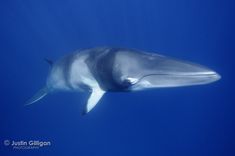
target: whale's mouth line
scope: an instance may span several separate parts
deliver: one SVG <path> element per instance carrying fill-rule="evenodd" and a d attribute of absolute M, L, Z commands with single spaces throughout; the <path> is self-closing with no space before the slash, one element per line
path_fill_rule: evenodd
<path fill-rule="evenodd" d="M 135 85 L 137 84 L 142 80 L 147 77 L 156 76 L 168 76 L 177 77 L 188 78 L 192 77 L 197 78 L 211 78 L 216 80 L 220 79 L 220 75 L 215 72 L 211 73 L 202 73 L 194 74 L 196 73 L 188 74 L 189 73 L 185 74 L 169 74 L 165 73 L 167 74 L 162 73 L 154 74 L 148 74 L 143 76 L 131 85 Z"/>
<path fill-rule="evenodd" d="M 148 74 L 143 76 L 142 78 L 150 76 L 214 76 L 219 75 L 215 73 L 205 74 L 207 73 L 203 74 L 204 73 L 200 74 Z"/>
<path fill-rule="evenodd" d="M 143 76 L 138 80 L 140 80 L 147 77 L 152 76 L 171 76 L 176 77 L 174 76 L 181 77 L 207 77 L 220 76 L 216 73 L 204 73 L 194 74 L 196 73 L 192 74 L 194 73 L 190 74 L 167 74 L 161 73 L 163 74 L 148 74 Z"/>

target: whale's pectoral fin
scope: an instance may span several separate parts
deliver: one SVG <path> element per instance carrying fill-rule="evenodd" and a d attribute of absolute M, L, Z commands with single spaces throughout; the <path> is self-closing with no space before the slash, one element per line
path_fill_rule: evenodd
<path fill-rule="evenodd" d="M 104 94 L 106 92 L 101 89 L 94 89 L 91 94 L 88 100 L 85 108 L 82 113 L 82 115 L 84 115 L 88 113 L 88 112 L 92 110 L 99 101 Z"/>
<path fill-rule="evenodd" d="M 45 87 L 41 89 L 37 92 L 37 93 L 26 102 L 25 105 L 30 105 L 38 101 L 48 94 L 48 89 L 49 88 Z"/>

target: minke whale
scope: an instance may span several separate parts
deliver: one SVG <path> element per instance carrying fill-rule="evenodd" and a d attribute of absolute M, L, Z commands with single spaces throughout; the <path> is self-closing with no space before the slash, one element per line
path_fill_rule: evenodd
<path fill-rule="evenodd" d="M 206 84 L 214 82 L 220 79 L 221 77 L 218 73 L 204 66 L 189 62 L 168 57 L 154 53 L 150 53 L 137 50 L 120 48 L 99 47 L 101 48 L 94 48 L 82 50 L 79 50 L 67 55 L 55 62 L 47 60 L 51 67 L 45 86 L 40 90 L 30 99 L 26 102 L 26 106 L 32 104 L 43 98 L 49 93 L 56 91 L 79 91 L 90 92 L 90 95 L 87 101 L 83 114 L 85 114 L 91 111 L 106 92 L 128 92 L 159 88 L 168 87 L 176 87 L 198 85 Z"/>

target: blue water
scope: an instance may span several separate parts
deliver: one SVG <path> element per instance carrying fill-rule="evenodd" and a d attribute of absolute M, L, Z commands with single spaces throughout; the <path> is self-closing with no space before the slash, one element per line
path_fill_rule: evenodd
<path fill-rule="evenodd" d="M 1 85 L 0 106 L 0 156 L 17 155 L 63 155 L 92 156 L 96 155 L 105 156 L 141 156 L 145 155 L 166 156 L 235 156 L 235 96 L 234 92 L 235 68 L 234 56 L 235 48 L 235 21 L 234 0 L 228 0 L 141 0 L 68 0 L 64 1 L 48 0 L 14 0 L 14 1 L 0 1 L 0 53 L 1 72 L 0 81 Z M 79 115 L 89 94 L 83 93 L 54 93 L 37 103 L 28 107 L 23 106 L 26 100 L 45 84 L 46 77 L 50 67 L 43 61 L 45 57 L 54 60 L 73 50 L 97 46 L 109 46 L 133 48 L 147 51 L 156 52 L 166 55 L 199 63 L 209 67 L 218 72 L 223 77 L 220 81 L 208 85 L 189 87 L 162 89 L 132 93 L 110 93 L 106 94 L 92 112 L 85 116 Z M 4 140 L 26 141 L 35 140 L 50 141 L 52 145 L 38 149 L 13 149 L 9 146 L 4 145 Z"/>

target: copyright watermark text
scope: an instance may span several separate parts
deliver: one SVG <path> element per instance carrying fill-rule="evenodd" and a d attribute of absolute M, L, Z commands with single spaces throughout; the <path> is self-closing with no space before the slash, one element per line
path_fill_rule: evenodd
<path fill-rule="evenodd" d="M 3 145 L 9 147 L 13 149 L 38 149 L 47 147 L 51 146 L 51 141 L 33 140 L 3 140 Z"/>

